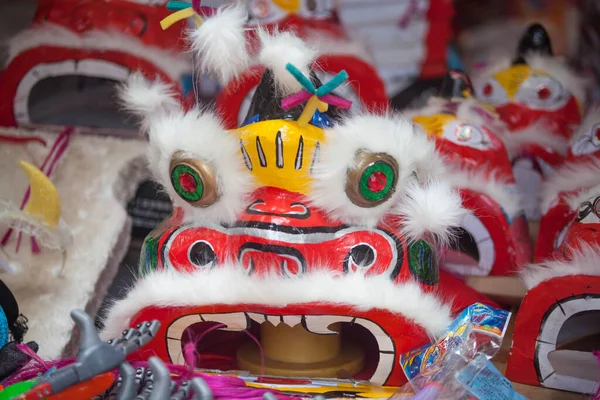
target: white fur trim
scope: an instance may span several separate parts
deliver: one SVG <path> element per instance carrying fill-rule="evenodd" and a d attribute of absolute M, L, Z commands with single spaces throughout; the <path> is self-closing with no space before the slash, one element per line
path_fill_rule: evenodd
<path fill-rule="evenodd" d="M 403 216 L 402 233 L 408 238 L 414 240 L 424 238 L 428 233 L 434 235 L 437 240 L 447 243 L 451 238 L 451 227 L 460 226 L 466 213 L 462 206 L 462 201 L 460 195 L 454 191 L 449 183 L 444 181 L 432 181 L 423 187 L 413 180 L 408 185 L 405 196 L 401 199 L 396 212 Z"/>
<path fill-rule="evenodd" d="M 382 217 L 393 209 L 406 193 L 406 186 L 415 171 L 419 178 L 427 181 L 431 172 L 430 165 L 438 155 L 435 151 L 434 144 L 421 132 L 417 131 L 409 121 L 401 118 L 371 115 L 361 115 L 347 118 L 343 123 L 325 131 L 326 142 L 323 144 L 319 160 L 314 167 L 313 174 L 314 179 L 310 199 L 316 206 L 326 211 L 330 216 L 346 223 L 367 226 L 375 226 Z M 351 202 L 345 192 L 348 170 L 354 168 L 356 162 L 355 155 L 360 150 L 375 153 L 386 153 L 393 157 L 398 164 L 399 168 L 395 193 L 385 202 L 375 207 L 369 208 L 360 207 Z"/>
<path fill-rule="evenodd" d="M 600 184 L 600 160 L 594 159 L 589 161 L 576 163 L 572 162 L 564 165 L 558 169 L 550 181 L 546 182 L 542 187 L 541 196 L 541 208 L 542 212 L 546 212 L 561 192 L 567 192 L 593 186 Z"/>
<path fill-rule="evenodd" d="M 176 93 L 172 86 L 158 81 L 151 82 L 147 81 L 141 73 L 137 72 L 130 75 L 126 83 L 120 88 L 120 98 L 125 108 L 129 111 L 142 118 L 143 124 L 146 128 L 151 116 L 167 112 L 169 110 L 176 110 L 181 108 L 175 97 Z"/>
<path fill-rule="evenodd" d="M 516 131 L 510 132 L 506 132 L 501 138 L 504 142 L 508 152 L 512 158 L 519 154 L 523 147 L 529 145 L 536 145 L 549 148 L 564 156 L 567 154 L 569 147 L 569 141 L 563 137 L 551 133 L 552 129 L 542 118 L 526 128 Z"/>
<path fill-rule="evenodd" d="M 340 276 L 326 271 L 311 273 L 296 279 L 277 276 L 264 277 L 250 276 L 237 265 L 221 266 L 211 271 L 198 271 L 191 274 L 184 274 L 169 270 L 162 272 L 154 272 L 142 278 L 123 300 L 117 301 L 108 313 L 103 334 L 105 338 L 117 337 L 127 327 L 136 313 L 148 306 L 168 307 L 191 306 L 207 306 L 217 304 L 232 305 L 257 304 L 275 307 L 284 307 L 294 304 L 314 302 L 349 305 L 360 310 L 382 309 L 401 314 L 435 336 L 440 335 L 451 322 L 450 306 L 441 301 L 435 294 L 425 292 L 415 281 L 395 285 L 387 276 L 365 276 L 359 273 Z"/>
<path fill-rule="evenodd" d="M 196 109 L 184 114 L 180 112 L 170 114 L 160 118 L 153 118 L 149 126 L 150 148 L 148 157 L 151 170 L 159 181 L 166 189 L 173 202 L 174 206 L 184 208 L 184 222 L 212 221 L 227 222 L 234 222 L 246 203 L 247 196 L 253 189 L 252 180 L 245 168 L 239 152 L 239 143 L 234 136 L 226 131 L 217 117 L 212 113 Z M 212 205 L 208 207 L 194 207 L 178 196 L 172 186 L 170 179 L 170 162 L 173 154 L 178 151 L 184 151 L 186 157 L 202 160 L 212 166 L 217 176 L 219 199 Z"/>
<path fill-rule="evenodd" d="M 250 62 L 250 57 L 246 46 L 245 25 L 248 18 L 248 13 L 246 5 L 242 3 L 237 3 L 232 5 L 226 5 L 219 8 L 216 15 L 205 19 L 202 24 L 191 32 L 192 49 L 196 53 L 202 72 L 214 75 L 224 86 L 229 80 L 248 69 Z"/>
<path fill-rule="evenodd" d="M 239 152 L 239 142 L 223 128 L 220 120 L 211 112 L 194 109 L 186 114 L 170 95 L 169 87 L 161 83 L 147 83 L 141 75 L 135 74 L 122 91 L 122 96 L 127 108 L 136 112 L 143 120 L 143 128 L 148 131 L 150 142 L 148 156 L 149 166 L 155 177 L 165 188 L 175 206 L 184 209 L 184 222 L 208 220 L 223 222 L 233 222 L 243 208 L 247 195 L 253 188 L 252 181 L 247 173 Z M 213 205 L 206 207 L 194 207 L 179 196 L 172 186 L 170 176 L 170 164 L 172 156 L 179 151 L 183 151 L 186 157 L 197 159 L 212 166 L 217 176 L 217 181 L 219 198 Z"/>
<path fill-rule="evenodd" d="M 466 189 L 487 195 L 496 201 L 509 216 L 514 217 L 523 211 L 521 200 L 515 189 L 515 185 L 508 182 L 501 177 L 489 176 L 483 172 L 473 171 L 469 171 L 451 168 L 445 176 L 455 189 Z"/>
<path fill-rule="evenodd" d="M 117 51 L 149 61 L 170 77 L 173 81 L 178 82 L 182 75 L 191 71 L 191 63 L 186 55 L 151 46 L 146 45 L 137 38 L 114 31 L 91 31 L 81 35 L 59 25 L 48 23 L 43 23 L 21 32 L 11 39 L 8 45 L 8 62 L 12 61 L 17 55 L 31 49 L 41 46 L 48 46 L 92 50 L 110 50 Z"/>
<path fill-rule="evenodd" d="M 600 196 L 600 185 L 588 189 L 582 190 L 573 195 L 567 196 L 566 201 L 572 211 L 577 211 L 580 207 L 585 201 L 593 201 L 596 197 Z"/>
<path fill-rule="evenodd" d="M 534 264 L 530 265 L 521 273 L 521 277 L 529 290 L 543 282 L 553 278 L 571 276 L 577 275 L 600 276 L 600 248 L 584 245 L 581 251 L 576 251 L 571 261 L 564 261 L 554 260 L 538 264 Z"/>
<path fill-rule="evenodd" d="M 310 73 L 309 66 L 316 57 L 318 53 L 305 42 L 290 32 L 279 32 L 274 34 L 270 34 L 262 29 L 258 29 L 258 32 L 262 47 L 259 56 L 260 63 L 273 72 L 276 85 L 283 93 L 288 94 L 300 91 L 303 86 L 286 70 L 286 65 L 290 63 L 301 71 L 305 76 L 309 77 Z"/>

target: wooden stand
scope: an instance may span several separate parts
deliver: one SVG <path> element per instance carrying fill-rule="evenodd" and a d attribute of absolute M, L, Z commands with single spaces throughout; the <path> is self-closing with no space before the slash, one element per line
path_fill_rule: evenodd
<path fill-rule="evenodd" d="M 254 342 L 249 342 L 240 347 L 237 353 L 237 361 L 239 368 L 258 374 L 295 377 L 313 377 L 336 378 L 341 376 L 346 377 L 357 373 L 363 368 L 365 355 L 361 348 L 351 343 L 344 342 L 339 334 L 335 335 L 319 335 L 306 331 L 301 324 L 291 327 L 282 323 L 277 326 L 265 321 L 261 326 L 261 345 L 264 356 L 264 368 L 259 348 Z M 330 329 L 336 331 L 340 330 L 340 324 L 333 324 Z"/>

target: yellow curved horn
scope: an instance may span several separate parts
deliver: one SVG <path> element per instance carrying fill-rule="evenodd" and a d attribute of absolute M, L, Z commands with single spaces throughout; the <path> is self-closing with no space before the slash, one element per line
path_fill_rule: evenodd
<path fill-rule="evenodd" d="M 30 214 L 42 216 L 50 227 L 56 227 L 59 223 L 61 211 L 60 199 L 56 188 L 52 182 L 43 172 L 33 165 L 21 160 L 19 164 L 28 177 L 30 188 L 30 196 L 24 210 Z"/>

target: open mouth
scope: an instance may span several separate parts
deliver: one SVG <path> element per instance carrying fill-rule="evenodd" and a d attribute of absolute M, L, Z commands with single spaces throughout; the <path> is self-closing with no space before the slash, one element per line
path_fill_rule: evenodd
<path fill-rule="evenodd" d="M 535 364 L 540 383 L 547 387 L 569 390 L 571 382 L 578 381 L 577 385 L 587 393 L 595 393 L 600 372 L 597 359 L 593 352 L 598 349 L 598 345 L 600 338 L 600 297 L 596 295 L 584 295 L 558 300 L 555 306 L 548 310 L 545 317 L 545 321 L 537 340 Z"/>
<path fill-rule="evenodd" d="M 543 181 L 554 174 L 553 168 L 542 159 L 531 156 L 524 156 L 518 158 L 513 161 L 513 169 L 519 192 L 522 194 L 523 207 L 528 221 L 538 221 L 541 217 L 541 210 L 539 204 L 539 195 Z"/>
<path fill-rule="evenodd" d="M 462 226 L 454 228 L 455 239 L 451 241 L 449 248 L 443 257 L 443 265 L 448 271 L 464 275 L 479 275 L 484 276 L 490 273 L 494 265 L 496 255 L 493 241 L 490 233 L 478 217 L 471 213 L 469 213 L 463 222 Z"/>
<path fill-rule="evenodd" d="M 88 60 L 67 60 L 59 62 L 39 64 L 30 69 L 20 82 L 18 86 L 14 102 L 14 115 L 17 123 L 25 125 L 33 123 L 38 124 L 71 125 L 120 129 L 133 129 L 132 121 L 127 122 L 125 115 L 121 113 L 115 99 L 115 85 L 126 80 L 130 73 L 129 69 L 115 63 L 103 60 Z"/>
<path fill-rule="evenodd" d="M 170 360 L 173 364 L 185 365 L 190 362 L 189 351 L 191 345 L 194 351 L 193 362 L 195 367 L 210 370 L 230 371 L 243 370 L 256 375 L 313 378 L 330 378 L 363 380 L 381 384 L 385 383 L 392 373 L 396 356 L 395 345 L 389 334 L 377 323 L 367 318 L 336 314 L 312 314 L 304 313 L 284 314 L 273 310 L 268 313 L 241 311 L 233 312 L 189 314 L 180 316 L 167 327 L 167 347 Z"/>

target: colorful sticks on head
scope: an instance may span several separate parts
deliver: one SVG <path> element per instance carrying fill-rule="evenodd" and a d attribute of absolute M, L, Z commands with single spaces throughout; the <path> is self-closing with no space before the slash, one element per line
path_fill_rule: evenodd
<path fill-rule="evenodd" d="M 328 82 L 324 83 L 321 87 L 316 88 L 310 79 L 304 75 L 301 71 L 292 64 L 287 63 L 286 68 L 302 86 L 304 89 L 299 92 L 284 98 L 281 103 L 282 109 L 287 110 L 306 102 L 303 112 L 298 120 L 298 124 L 302 126 L 306 126 L 313 116 L 317 109 L 322 112 L 327 111 L 329 104 L 340 108 L 349 109 L 353 102 L 331 94 L 331 92 L 338 87 L 348 79 L 348 75 L 345 70 L 340 72 Z"/>
<path fill-rule="evenodd" d="M 175 11 L 174 13 L 163 19 L 160 23 L 163 30 L 167 29 L 174 24 L 189 17 L 193 17 L 197 28 L 201 25 L 203 21 L 202 16 L 210 16 L 215 12 L 215 8 L 201 6 L 201 0 L 194 0 L 191 4 L 184 1 L 169 1 L 166 6 L 168 10 Z"/>

